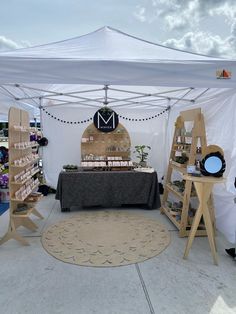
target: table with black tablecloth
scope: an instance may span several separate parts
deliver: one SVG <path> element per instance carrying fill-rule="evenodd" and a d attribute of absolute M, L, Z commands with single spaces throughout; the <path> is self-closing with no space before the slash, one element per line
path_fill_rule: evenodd
<path fill-rule="evenodd" d="M 59 175 L 56 194 L 56 199 L 60 200 L 62 212 L 68 210 L 73 206 L 76 206 L 81 208 L 91 206 L 118 207 L 122 205 L 144 205 L 150 209 L 160 208 L 160 200 L 157 173 L 155 172 L 151 173 L 131 171 L 80 171 L 72 172 L 61 172 Z"/>

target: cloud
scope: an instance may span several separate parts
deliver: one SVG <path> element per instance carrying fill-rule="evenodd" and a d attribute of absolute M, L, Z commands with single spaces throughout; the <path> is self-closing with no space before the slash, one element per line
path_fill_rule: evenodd
<path fill-rule="evenodd" d="M 136 6 L 135 10 L 133 13 L 134 17 L 141 22 L 146 22 L 150 24 L 151 23 L 156 19 L 159 11 L 157 10 L 153 10 L 153 6 L 155 7 L 156 5 L 154 1 L 156 0 L 152 0 L 152 5 L 150 6 L 144 6 L 140 5 Z"/>
<path fill-rule="evenodd" d="M 146 20 L 146 14 L 145 10 L 146 11 L 145 7 L 139 6 L 137 6 L 135 11 L 134 14 L 134 15 L 138 21 L 139 20 L 141 22 L 145 22 Z"/>
<path fill-rule="evenodd" d="M 236 58 L 236 0 L 139 0 L 142 1 L 139 6 L 140 10 L 138 15 L 135 16 L 137 19 L 139 15 L 139 20 L 146 23 L 161 22 L 162 24 L 169 33 L 171 38 L 163 42 L 163 44 L 172 47 L 197 53 L 228 58 Z M 211 34 L 203 29 L 201 23 L 207 18 L 214 23 L 214 17 L 216 17 L 220 15 L 222 22 L 222 27 L 227 27 L 227 23 L 231 28 L 230 34 L 224 38 L 216 34 Z M 179 39 L 173 37 L 179 34 Z"/>
<path fill-rule="evenodd" d="M 146 22 L 151 23 L 156 20 L 161 18 L 163 22 L 167 29 L 171 31 L 176 30 L 182 31 L 183 29 L 196 28 L 199 24 L 202 19 L 206 17 L 211 17 L 217 15 L 224 16 L 229 24 L 233 23 L 236 16 L 236 5 L 235 0 L 224 0 L 226 1 L 218 0 L 151 0 L 147 1 L 143 0 L 138 7 L 137 5 L 134 15 L 136 18 L 142 22 Z"/>
<path fill-rule="evenodd" d="M 216 8 L 210 9 L 209 13 L 210 13 L 211 16 L 218 15 L 224 16 L 226 17 L 226 21 L 229 25 L 230 24 L 234 23 L 236 16 L 236 6 L 235 2 L 232 4 L 228 3 L 224 3 L 224 4 Z"/>
<path fill-rule="evenodd" d="M 210 17 L 217 15 L 224 16 L 227 22 L 231 24 L 236 14 L 236 6 L 235 1 L 231 0 L 226 1 L 218 0 L 169 0 L 166 7 L 164 12 L 162 12 L 162 16 L 166 25 L 169 30 L 181 30 L 184 28 L 196 28 L 199 24 L 203 18 Z M 168 10 L 168 6 L 172 8 L 171 12 Z M 176 10 L 173 13 L 173 8 Z"/>
<path fill-rule="evenodd" d="M 231 26 L 231 34 L 227 39 L 228 42 L 231 47 L 232 51 L 235 51 L 235 54 L 233 55 L 236 55 L 236 20 Z"/>
<path fill-rule="evenodd" d="M 2 52 L 16 49 L 28 47 L 30 46 L 30 43 L 27 41 L 21 41 L 20 43 L 16 43 L 16 42 L 10 39 L 5 37 L 6 36 L 0 36 L 0 52 Z"/>
<path fill-rule="evenodd" d="M 234 26 L 231 30 L 231 35 L 225 39 L 217 35 L 213 35 L 206 32 L 198 31 L 200 32 L 188 32 L 178 39 L 172 38 L 165 41 L 163 45 L 178 49 L 206 55 L 227 58 L 236 58 L 236 22 Z"/>

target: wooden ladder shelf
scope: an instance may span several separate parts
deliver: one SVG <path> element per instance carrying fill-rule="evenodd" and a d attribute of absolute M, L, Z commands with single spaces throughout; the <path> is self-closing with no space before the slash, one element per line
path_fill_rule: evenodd
<path fill-rule="evenodd" d="M 168 166 L 162 203 L 161 212 L 167 216 L 174 224 L 178 228 L 180 237 L 185 237 L 189 235 L 191 224 L 189 216 L 190 203 L 193 191 L 192 185 L 193 187 L 192 181 L 185 181 L 184 191 L 179 191 L 173 183 L 173 177 L 178 175 L 176 172 L 182 175 L 187 173 L 187 165 L 195 165 L 196 159 L 205 153 L 206 147 L 206 138 L 204 118 L 200 108 L 190 110 L 181 112 L 175 123 L 175 128 Z M 182 202 L 182 208 L 180 211 L 175 213 L 168 205 L 171 198 Z M 204 224 L 202 224 L 195 235 L 200 236 L 207 236 Z M 186 124 L 192 125 L 191 132 L 186 133 Z M 210 199 L 210 206 L 212 214 L 212 220 L 214 216 L 213 211 L 212 196 Z M 186 155 L 188 159 L 185 163 L 182 157 Z M 201 153 L 197 152 L 200 146 Z"/>
<path fill-rule="evenodd" d="M 39 170 L 37 166 L 38 164 L 38 158 L 33 158 L 16 164 L 15 161 L 30 155 L 32 152 L 33 147 L 38 145 L 35 143 L 31 145 L 25 145 L 22 149 L 14 144 L 29 143 L 30 141 L 30 129 L 29 116 L 26 111 L 11 107 L 9 111 L 8 123 L 9 133 L 9 191 L 10 193 L 9 224 L 7 233 L 1 238 L 0 245 L 11 239 L 15 239 L 24 245 L 29 245 L 27 240 L 16 231 L 18 227 L 22 226 L 35 232 L 38 226 L 28 217 L 32 214 L 43 220 L 43 216 L 34 208 L 35 203 L 28 201 L 28 197 L 38 186 L 37 182 L 32 179 Z M 28 171 L 29 174 L 23 179 L 16 182 L 16 176 L 20 173 L 25 173 Z M 16 192 L 23 187 L 26 191 L 24 196 L 16 197 Z M 23 203 L 27 205 L 27 209 L 21 212 L 17 209 L 20 203 Z M 32 169 L 30 172 L 27 168 Z M 31 164 L 33 166 L 30 168 L 29 168 Z M 28 188 L 26 187 L 25 184 L 27 184 Z"/>

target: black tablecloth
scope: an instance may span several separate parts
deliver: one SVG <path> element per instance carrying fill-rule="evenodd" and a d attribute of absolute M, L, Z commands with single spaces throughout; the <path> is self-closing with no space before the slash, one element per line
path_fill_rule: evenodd
<path fill-rule="evenodd" d="M 61 172 L 59 175 L 56 194 L 56 199 L 60 200 L 62 210 L 68 209 L 72 206 L 77 206 L 81 208 L 87 206 L 95 206 L 100 205 L 106 207 L 117 207 L 123 205 L 131 205 L 139 204 L 145 205 L 150 209 L 160 208 L 160 200 L 157 175 L 157 172 L 149 173 L 130 171 L 79 171 L 77 172 Z"/>

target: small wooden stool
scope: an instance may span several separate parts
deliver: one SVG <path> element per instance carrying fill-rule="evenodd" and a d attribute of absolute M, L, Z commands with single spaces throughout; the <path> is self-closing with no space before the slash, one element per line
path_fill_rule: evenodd
<path fill-rule="evenodd" d="M 188 180 L 193 182 L 196 190 L 199 201 L 199 206 L 196 212 L 192 226 L 189 235 L 183 259 L 186 259 L 187 257 L 200 222 L 201 217 L 203 216 L 204 220 L 211 251 L 215 265 L 218 265 L 216 250 L 215 237 L 213 225 L 212 217 L 207 204 L 211 194 L 214 184 L 218 183 L 222 183 L 226 180 L 224 178 L 208 177 L 197 177 L 188 175 L 184 175 L 183 178 L 184 180 Z"/>

